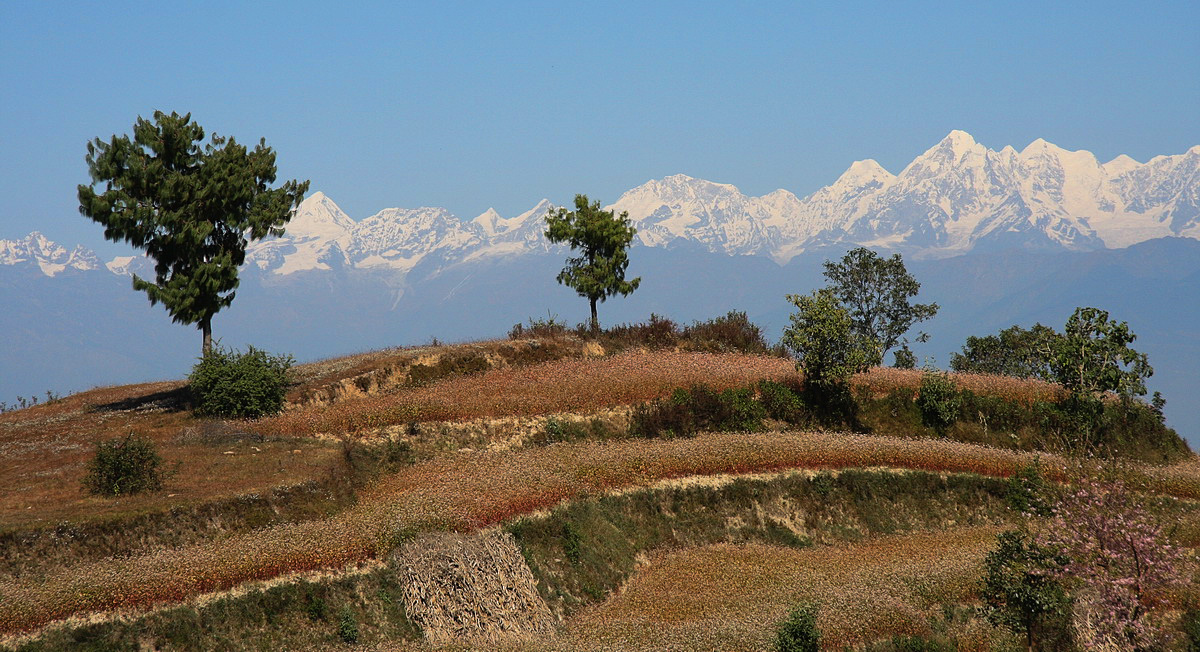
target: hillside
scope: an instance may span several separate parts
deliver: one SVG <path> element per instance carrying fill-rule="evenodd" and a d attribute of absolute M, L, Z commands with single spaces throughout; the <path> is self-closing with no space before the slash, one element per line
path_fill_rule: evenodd
<path fill-rule="evenodd" d="M 826 646 L 872 646 L 906 636 L 1007 643 L 1012 635 L 972 616 L 980 564 L 998 532 L 1026 518 L 1008 506 L 1011 476 L 1037 460 L 1049 481 L 1069 484 L 1093 467 L 1064 443 L 1053 407 L 1063 395 L 1051 384 L 988 376 L 953 375 L 964 402 L 954 424 L 945 429 L 926 426 L 914 401 L 922 372 L 879 368 L 853 378 L 854 413 L 831 414 L 805 401 L 793 363 L 713 334 L 665 341 L 637 327 L 586 340 L 570 334 L 376 351 L 299 365 L 282 414 L 247 422 L 196 418 L 182 382 L 103 388 L 0 415 L 0 449 L 9 463 L 0 479 L 0 589 L 3 644 L 24 650 L 87 646 L 176 649 L 349 648 L 349 640 L 394 650 L 463 645 L 483 649 L 665 649 L 666 645 L 768 650 L 775 625 L 797 601 L 819 599 Z M 1190 550 L 1200 544 L 1200 463 L 1177 435 L 1134 411 L 1111 427 L 1103 466 L 1149 497 L 1156 513 L 1174 523 L 1173 542 Z M 161 492 L 119 498 L 89 496 L 79 485 L 95 442 L 132 431 L 151 438 L 173 471 Z M 1191 586 L 1170 602 L 1182 606 Z"/>

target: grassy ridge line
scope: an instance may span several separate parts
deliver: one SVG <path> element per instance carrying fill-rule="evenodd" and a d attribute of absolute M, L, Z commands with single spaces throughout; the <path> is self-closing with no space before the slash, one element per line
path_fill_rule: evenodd
<path fill-rule="evenodd" d="M 415 421 L 449 421 L 587 411 L 636 404 L 665 396 L 675 389 L 703 383 L 716 390 L 745 386 L 759 380 L 795 377 L 797 373 L 793 360 L 759 355 L 635 350 L 601 358 L 566 358 L 534 365 L 509 367 L 454 378 L 421 387 L 404 387 L 379 395 L 341 399 L 331 405 L 312 405 L 254 422 L 254 429 L 263 434 L 281 436 L 308 436 L 326 433 L 358 432 Z M 1051 402 L 1064 398 L 1061 388 L 1045 382 L 979 374 L 951 374 L 958 388 L 1028 406 L 1040 401 Z M 902 389 L 915 390 L 921 383 L 922 371 L 876 368 L 852 377 L 852 387 L 877 397 Z"/>
<path fill-rule="evenodd" d="M 354 432 L 414 421 L 447 421 L 494 417 L 523 416 L 567 412 L 586 412 L 615 406 L 636 404 L 666 395 L 676 388 L 703 382 L 717 388 L 740 386 L 765 378 L 780 378 L 795 373 L 794 363 L 786 359 L 754 355 L 632 351 L 602 358 L 568 358 L 531 366 L 502 368 L 419 387 L 405 387 L 384 395 L 347 399 L 328 406 L 305 407 L 254 422 L 254 430 L 268 435 L 291 436 Z"/>
<path fill-rule="evenodd" d="M 75 614 L 176 602 L 198 594 L 228 589 L 247 581 L 268 579 L 289 573 L 338 568 L 377 557 L 393 549 L 401 530 L 451 529 L 469 531 L 494 524 L 583 495 L 693 475 L 753 473 L 801 468 L 892 467 L 1006 477 L 1033 455 L 946 441 L 889 439 L 824 433 L 772 433 L 764 434 L 712 434 L 686 440 L 587 443 L 477 454 L 419 464 L 385 479 L 363 495 L 358 506 L 325 521 L 283 525 L 211 542 L 124 559 L 108 560 L 47 574 L 37 580 L 6 580 L 0 583 L 0 632 L 26 631 Z M 1180 478 L 1172 493 L 1190 498 L 1200 497 L 1196 479 Z M 1065 477 L 1063 459 L 1041 456 L 1057 478 Z M 1152 469 L 1142 472 L 1154 491 L 1160 478 Z"/>

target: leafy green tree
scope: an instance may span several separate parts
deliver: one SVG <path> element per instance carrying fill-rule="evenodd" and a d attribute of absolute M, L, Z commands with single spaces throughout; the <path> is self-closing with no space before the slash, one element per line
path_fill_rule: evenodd
<path fill-rule="evenodd" d="M 953 371 L 976 373 L 984 373 L 1045 380 L 1056 380 L 1050 369 L 1051 352 L 1059 336 L 1054 329 L 1038 323 L 1028 330 L 1017 325 L 1001 330 L 998 334 L 981 337 L 969 336 L 961 352 L 952 354 L 950 364 Z"/>
<path fill-rule="evenodd" d="M 921 285 L 906 269 L 899 253 L 885 259 L 869 249 L 860 247 L 847 252 L 840 262 L 826 261 L 824 274 L 835 297 L 849 313 L 855 333 L 866 341 L 873 341 L 877 346 L 871 364 L 880 364 L 889 350 L 897 346 L 913 324 L 933 318 L 940 307 L 936 304 L 911 304 L 910 299 L 918 294 Z M 926 337 L 923 333 L 917 341 L 925 341 Z"/>
<path fill-rule="evenodd" d="M 186 114 L 155 112 L 153 123 L 139 116 L 133 128 L 133 136 L 113 136 L 107 144 L 98 138 L 88 143 L 86 160 L 92 183 L 77 187 L 81 214 L 105 226 L 106 239 L 127 242 L 145 251 L 155 262 L 155 281 L 133 276 L 133 289 L 146 292 L 152 304 L 162 303 L 176 323 L 196 324 L 202 332 L 204 353 L 212 349 L 211 317 L 233 301 L 248 241 L 281 234 L 308 187 L 308 182 L 289 181 L 274 190 L 268 187 L 276 178 L 275 152 L 262 141 L 251 151 L 231 138 L 214 135 L 201 147 L 206 132 Z"/>
<path fill-rule="evenodd" d="M 590 203 L 586 195 L 576 195 L 574 212 L 562 207 L 546 215 L 547 229 L 544 234 L 553 243 L 568 243 L 572 251 L 580 249 L 580 256 L 568 258 L 564 268 L 557 277 L 557 281 L 576 290 L 579 295 L 589 300 L 591 312 L 591 328 L 594 333 L 599 330 L 597 303 L 617 294 L 627 296 L 638 288 L 641 278 L 625 281 L 625 272 L 628 264 L 627 249 L 637 231 L 631 225 L 626 211 L 615 217 L 613 212 L 601 210 L 599 201 Z"/>
<path fill-rule="evenodd" d="M 993 625 L 1007 628 L 1017 634 L 1025 636 L 1027 649 L 1058 649 L 1056 645 L 1067 632 L 1067 624 L 1070 612 L 1070 598 L 1054 575 L 1070 561 L 1050 547 L 1040 545 L 1026 532 L 1015 530 L 999 534 L 997 548 L 988 554 L 985 560 L 985 575 L 981 597 L 984 603 L 983 614 Z"/>
<path fill-rule="evenodd" d="M 782 343 L 797 356 L 797 369 L 804 374 L 806 384 L 825 389 L 831 389 L 844 385 L 849 376 L 870 366 L 878 344 L 855 332 L 851 316 L 838 302 L 832 290 L 825 287 L 808 295 L 789 295 L 785 298 L 799 310 L 790 316 L 791 324 L 783 333 Z"/>
<path fill-rule="evenodd" d="M 1115 392 L 1124 397 L 1140 396 L 1146 394 L 1145 379 L 1154 374 L 1146 354 L 1137 352 L 1129 346 L 1136 338 L 1126 323 L 1110 320 L 1108 312 L 1090 307 L 1078 307 L 1068 320 L 1063 333 L 1054 343 L 1050 359 L 1050 367 L 1057 381 L 1075 396 L 1091 397 L 1104 392 Z"/>

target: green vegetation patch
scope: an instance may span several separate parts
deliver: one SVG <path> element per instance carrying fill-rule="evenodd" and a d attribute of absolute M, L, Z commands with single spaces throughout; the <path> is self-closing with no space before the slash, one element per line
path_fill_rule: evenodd
<path fill-rule="evenodd" d="M 317 581 L 302 580 L 249 591 L 240 595 L 220 598 L 199 606 L 189 605 L 159 610 L 140 617 L 76 626 L 51 627 L 36 639 L 13 648 L 18 652 L 31 652 L 67 649 L 117 651 L 151 649 L 182 650 L 264 650 L 325 648 L 344 643 L 374 644 L 421 639 L 421 631 L 408 619 L 404 609 L 402 587 L 394 568 L 384 567 L 362 574 Z"/>
<path fill-rule="evenodd" d="M 635 571 L 640 557 L 657 548 L 695 546 L 727 541 L 763 543 L 796 547 L 861 539 L 868 535 L 993 522 L 1007 519 L 1011 513 L 1006 504 L 1007 484 L 1002 480 L 962 474 L 944 476 L 925 472 L 903 473 L 851 470 L 835 474 L 826 472 L 810 476 L 792 474 L 769 480 L 741 479 L 719 486 L 688 486 L 646 490 L 581 500 L 556 508 L 548 516 L 520 519 L 507 527 L 521 547 L 548 604 L 557 612 L 568 614 L 582 606 L 602 601 Z"/>

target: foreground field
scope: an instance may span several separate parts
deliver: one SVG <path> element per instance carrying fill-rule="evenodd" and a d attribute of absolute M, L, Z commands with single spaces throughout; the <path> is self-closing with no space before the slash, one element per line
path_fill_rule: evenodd
<path fill-rule="evenodd" d="M 0 415 L 0 452 L 13 462 L 0 480 L 0 526 L 9 574 L 0 575 L 0 634 L 24 633 L 73 616 L 102 621 L 120 613 L 213 599 L 257 581 L 296 587 L 303 572 L 341 578 L 377 574 L 392 552 L 419 532 L 474 532 L 589 497 L 654 486 L 665 481 L 798 470 L 882 468 L 1005 478 L 1034 459 L 1035 454 L 934 438 L 931 431 L 907 432 L 904 419 L 893 422 L 897 437 L 810 431 L 707 433 L 688 439 L 628 439 L 535 445 L 497 423 L 526 419 L 545 430 L 548 417 L 586 422 L 597 414 L 668 396 L 672 390 L 702 382 L 716 389 L 743 387 L 763 379 L 796 379 L 791 361 L 766 356 L 635 350 L 591 358 L 582 347 L 548 350 L 541 345 L 499 342 L 373 354 L 306 365 L 282 415 L 253 422 L 206 421 L 191 417 L 179 382 L 97 390 L 36 408 Z M 720 546 L 695 552 L 696 558 L 663 556 L 629 587 L 631 592 L 576 622 L 556 645 L 609 645 L 593 649 L 651 649 L 637 629 L 670 620 L 679 649 L 737 639 L 761 642 L 762 631 L 733 607 L 713 603 L 714 617 L 670 592 L 654 569 L 694 564 L 726 582 L 718 567 L 739 568 L 751 583 L 755 564 L 795 564 L 800 574 L 809 558 L 846 566 L 838 582 L 870 584 L 875 570 L 833 557 L 785 557 L 800 551 Z M 134 430 L 153 438 L 178 469 L 163 494 L 115 500 L 83 495 L 78 483 L 93 442 Z M 1200 468 L 1193 457 L 1171 467 L 1123 463 L 1115 469 L 1141 491 L 1191 500 L 1200 499 Z M 881 596 L 864 603 L 872 614 L 895 612 L 900 620 L 856 618 L 854 631 L 904 632 L 928 604 L 904 592 L 913 581 L 877 582 Z M 985 376 L 958 376 L 960 387 L 1022 405 L 1055 398 L 1057 387 Z M 864 397 L 910 392 L 920 383 L 920 372 L 880 369 L 854 378 L 855 387 Z M 360 451 L 403 443 L 421 462 L 357 476 Z M 947 543 L 953 563 L 935 581 L 953 597 L 965 595 L 953 582 L 979 551 Z M 1080 470 L 1079 462 L 1043 452 L 1039 457 L 1049 479 L 1065 481 Z M 738 598 L 772 615 L 801 593 L 767 589 L 760 601 Z M 898 544 L 894 557 L 915 570 L 936 563 Z M 815 575 L 758 576 L 764 587 L 817 579 Z M 831 620 L 828 630 L 849 644 L 862 638 Z M 113 540 L 113 547 L 86 547 L 92 537 L 81 532 Z M 910 579 L 926 571 L 879 567 Z M 1195 540 L 1200 530 L 1191 522 L 1179 531 Z M 660 605 L 670 617 L 654 617 L 649 605 Z M 121 527 L 140 522 L 121 543 Z M 76 530 L 93 521 L 111 529 Z M 730 595 L 753 587 L 734 583 Z M 875 407 L 883 413 L 896 407 L 885 402 Z M 34 538 L 43 546 L 23 552 Z"/>
<path fill-rule="evenodd" d="M 736 474 L 802 468 L 885 467 L 974 473 L 1003 477 L 1032 460 L 1033 455 L 944 441 L 906 440 L 827 433 L 768 433 L 760 434 L 711 434 L 692 439 L 573 444 L 457 456 L 419 464 L 380 481 L 362 496 L 357 506 L 329 519 L 267 528 L 223 540 L 68 568 L 27 579 L 0 580 L 6 607 L 0 615 L 0 631 L 20 631 L 74 614 L 153 605 L 295 572 L 339 568 L 373 559 L 388 551 L 405 531 L 450 529 L 469 532 L 588 493 L 647 485 L 663 479 L 726 473 Z M 1137 474 L 1154 489 L 1188 498 L 1200 497 L 1198 479 L 1164 474 L 1156 469 L 1143 469 Z M 1064 461 L 1047 456 L 1046 464 L 1064 469 Z"/>
<path fill-rule="evenodd" d="M 818 622 L 826 648 L 836 649 L 891 636 L 929 634 L 931 616 L 939 615 L 941 605 L 973 599 L 984 555 L 993 544 L 997 529 L 984 527 L 878 538 L 865 543 L 798 550 L 774 546 L 725 544 L 659 554 L 616 596 L 569 623 L 562 648 L 581 651 L 658 650 L 699 650 L 764 651 L 772 649 L 775 624 L 783 620 L 794 605 L 806 601 L 821 604 Z"/>

